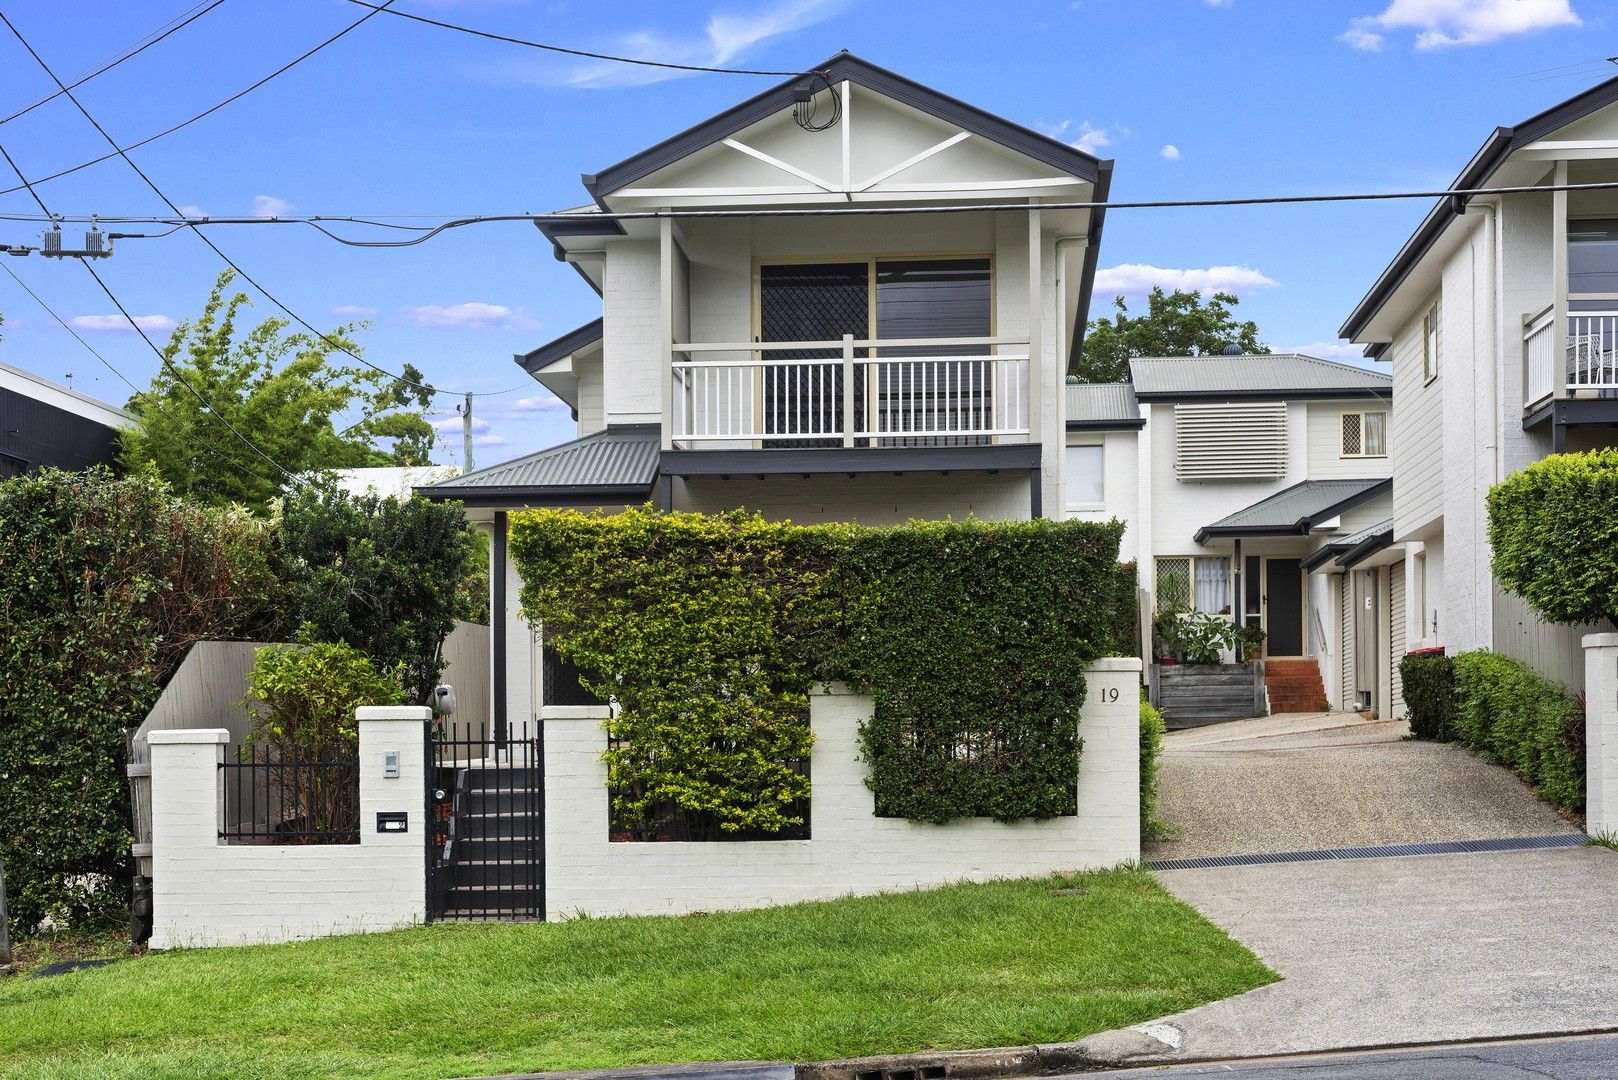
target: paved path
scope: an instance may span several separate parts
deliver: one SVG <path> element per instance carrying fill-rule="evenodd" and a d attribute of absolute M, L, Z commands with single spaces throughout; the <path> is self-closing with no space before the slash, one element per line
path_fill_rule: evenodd
<path fill-rule="evenodd" d="M 1513 775 L 1456 746 L 1406 740 L 1408 729 L 1404 721 L 1365 721 L 1352 712 L 1280 715 L 1175 732 L 1166 736 L 1158 816 L 1177 829 L 1176 838 L 1147 844 L 1144 856 L 1150 860 L 1447 840 L 1486 839 L 1577 831 L 1575 825 L 1535 798 Z"/>
<path fill-rule="evenodd" d="M 1534 1076 L 1554 1080 L 1580 1080 L 1618 1076 L 1618 1036 L 1592 1036 L 1465 1044 L 1416 1050 L 1326 1055 L 1177 1067 L 1153 1071 L 1148 1075 L 1171 1077 L 1229 1077 L 1238 1080 L 1525 1080 Z M 1081 1074 L 1084 1080 L 1138 1080 L 1142 1073 L 1131 1071 Z"/>

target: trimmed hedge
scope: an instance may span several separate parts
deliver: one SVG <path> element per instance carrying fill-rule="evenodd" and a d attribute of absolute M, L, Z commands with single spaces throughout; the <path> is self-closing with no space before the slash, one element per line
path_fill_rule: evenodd
<path fill-rule="evenodd" d="M 1524 599 L 1532 609 L 1550 622 L 1568 625 L 1591 623 L 1618 624 L 1618 449 L 1553 455 L 1534 463 L 1493 487 L 1487 499 L 1493 572 L 1507 591 Z"/>
<path fill-rule="evenodd" d="M 1453 658 L 1454 684 L 1453 733 L 1455 740 L 1512 768 L 1545 799 L 1571 811 L 1583 810 L 1585 798 L 1584 714 L 1580 701 L 1521 662 L 1490 651 L 1460 653 Z"/>
<path fill-rule="evenodd" d="M 655 832 L 654 807 L 711 818 L 725 834 L 754 829 L 774 834 L 801 821 L 789 809 L 807 792 L 808 780 L 794 764 L 808 750 L 807 691 L 817 679 L 841 679 L 875 698 L 875 714 L 860 733 L 878 813 L 934 822 L 984 815 L 1006 821 L 1074 813 L 1080 744 L 1077 727 L 1085 664 L 1134 632 L 1134 590 L 1115 560 L 1122 526 L 1081 522 L 919 523 L 884 529 L 774 524 L 739 513 L 716 517 L 640 510 L 611 515 L 536 510 L 513 518 L 511 550 L 524 579 L 523 615 L 543 624 L 561 658 L 585 670 L 588 689 L 618 702 L 607 761 L 618 819 Z"/>
<path fill-rule="evenodd" d="M 1146 700 L 1143 694 L 1140 704 L 1140 810 L 1141 833 L 1143 837 L 1158 837 L 1169 833 L 1168 827 L 1156 818 L 1160 763 L 1166 726 L 1161 713 Z"/>
<path fill-rule="evenodd" d="M 1406 655 L 1400 662 L 1400 674 L 1411 733 L 1414 738 L 1448 742 L 1452 736 L 1454 701 L 1454 659 L 1441 653 Z"/>

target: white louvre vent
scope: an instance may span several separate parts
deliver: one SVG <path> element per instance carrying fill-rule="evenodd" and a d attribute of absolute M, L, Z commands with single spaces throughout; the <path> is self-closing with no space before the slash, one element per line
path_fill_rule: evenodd
<path fill-rule="evenodd" d="M 1264 402 L 1256 403 L 1176 404 L 1176 474 L 1181 481 L 1265 480 L 1282 478 L 1286 473 L 1287 411 L 1286 402 Z"/>

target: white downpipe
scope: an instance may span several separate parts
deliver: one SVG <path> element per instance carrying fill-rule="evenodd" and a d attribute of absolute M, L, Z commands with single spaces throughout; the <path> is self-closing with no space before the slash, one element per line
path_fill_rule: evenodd
<path fill-rule="evenodd" d="M 1502 242 L 1498 203 L 1477 203 L 1477 207 L 1487 215 L 1488 234 L 1483 249 L 1489 264 L 1484 279 L 1487 283 L 1488 317 L 1485 321 L 1489 338 L 1487 393 L 1486 462 L 1483 466 L 1481 490 L 1474 490 L 1473 549 L 1477 554 L 1475 576 L 1476 603 L 1480 614 L 1477 629 L 1482 647 L 1492 649 L 1494 645 L 1494 599 L 1493 578 L 1488 551 L 1486 497 L 1489 489 L 1502 478 L 1501 389 L 1503 381 L 1503 338 L 1500 322 L 1503 307 Z M 1474 298 L 1477 294 L 1476 262 L 1474 258 Z"/>

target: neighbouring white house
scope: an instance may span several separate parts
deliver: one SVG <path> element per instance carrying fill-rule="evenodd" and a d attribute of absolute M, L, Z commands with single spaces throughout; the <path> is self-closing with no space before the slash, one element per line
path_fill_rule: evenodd
<path fill-rule="evenodd" d="M 1396 574 L 1382 569 L 1391 561 L 1393 382 L 1386 373 L 1296 354 L 1228 355 L 1134 359 L 1124 384 L 1067 384 L 1063 512 L 1069 517 L 1126 522 L 1122 558 L 1136 560 L 1146 607 L 1184 602 L 1196 610 L 1265 630 L 1265 656 L 1272 661 L 1313 661 L 1320 678 L 1299 682 L 1309 664 L 1270 663 L 1270 706 L 1277 711 L 1318 708 L 1322 701 L 1390 716 L 1402 713 L 1395 660 L 1405 643 L 1389 615 L 1401 586 Z M 1226 718 L 1211 701 L 1170 721 Z"/>
<path fill-rule="evenodd" d="M 98 464 L 111 464 L 115 461 L 118 432 L 133 425 L 135 419 L 125 410 L 24 370 L 0 362 L 0 479 L 47 466 L 72 471 Z"/>
<path fill-rule="evenodd" d="M 1347 319 L 1340 334 L 1367 347 L 1367 354 L 1392 360 L 1399 410 L 1391 436 L 1394 491 L 1391 540 L 1401 550 L 1407 587 L 1403 596 L 1405 640 L 1412 646 L 1443 646 L 1452 651 L 1486 648 L 1510 655 L 1575 688 L 1584 685 L 1583 628 L 1550 627 L 1501 589 L 1491 572 L 1485 499 L 1491 485 L 1552 452 L 1614 446 L 1618 412 L 1618 190 L 1532 191 L 1447 199 L 1436 204 Z M 1495 129 L 1450 187 L 1456 190 L 1618 182 L 1618 79 L 1611 79 L 1514 126 Z"/>
<path fill-rule="evenodd" d="M 536 636 L 517 616 L 519 581 L 506 553 L 507 513 L 533 506 L 622 507 L 652 501 L 667 508 L 708 511 L 746 508 L 776 519 L 894 523 L 917 519 L 1063 517 L 1065 371 L 1082 343 L 1104 212 L 1060 205 L 1106 200 L 1113 164 L 843 52 L 816 69 L 822 76 L 791 79 L 584 179 L 589 204 L 537 218 L 538 228 L 600 298 L 603 316 L 515 360 L 575 411 L 578 439 L 417 490 L 428 498 L 460 500 L 493 533 L 493 703 L 495 728 L 532 719 L 545 695 Z"/>

